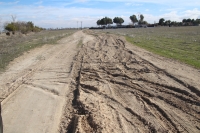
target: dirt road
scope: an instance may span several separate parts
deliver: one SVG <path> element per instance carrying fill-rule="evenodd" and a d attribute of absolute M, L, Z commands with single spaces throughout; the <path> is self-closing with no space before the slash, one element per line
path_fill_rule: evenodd
<path fill-rule="evenodd" d="M 127 43 L 123 38 L 114 35 L 106 34 L 96 34 L 90 31 L 84 31 L 85 33 L 79 31 L 71 36 L 60 41 L 58 45 L 46 46 L 34 50 L 17 59 L 10 65 L 8 70 L 0 76 L 1 98 L 5 98 L 3 101 L 3 113 L 4 129 L 6 133 L 40 133 L 47 132 L 53 133 L 57 132 L 68 133 L 81 133 L 98 132 L 108 133 L 113 132 L 120 133 L 124 132 L 128 133 L 147 132 L 187 132 L 194 133 L 200 131 L 200 71 L 178 62 L 160 57 Z"/>
<path fill-rule="evenodd" d="M 0 78 L 1 94 L 1 98 L 7 97 L 2 104 L 3 111 L 2 113 L 4 125 L 4 129 L 5 133 L 40 133 L 44 132 L 53 133 L 57 132 L 59 125 L 63 107 L 65 104 L 65 96 L 70 90 L 68 87 L 68 83 L 70 83 L 70 79 L 71 65 L 74 57 L 77 52 L 77 45 L 79 41 L 83 36 L 82 32 L 78 32 L 70 37 L 59 41 L 59 44 L 55 45 L 47 45 L 41 48 L 37 48 L 29 53 L 24 54 L 24 55 L 17 59 L 11 64 L 6 72 L 2 74 Z"/>

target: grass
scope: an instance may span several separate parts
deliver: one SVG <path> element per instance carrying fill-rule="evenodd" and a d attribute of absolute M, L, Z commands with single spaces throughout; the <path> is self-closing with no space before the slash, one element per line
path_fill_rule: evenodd
<path fill-rule="evenodd" d="M 17 57 L 21 55 L 25 52 L 37 47 L 43 46 L 45 44 L 56 44 L 56 42 L 62 38 L 70 35 L 76 31 L 74 30 L 54 30 L 50 31 L 43 31 L 36 33 L 32 33 L 27 35 L 23 35 L 18 33 L 16 35 L 12 36 L 7 36 L 0 34 L 0 71 L 3 71 L 9 63 L 9 62 L 13 60 Z"/>
<path fill-rule="evenodd" d="M 198 69 L 200 69 L 200 26 L 197 26 L 193 27 L 167 27 L 147 28 L 126 29 L 108 30 L 104 32 L 108 32 L 116 34 L 125 36 L 126 40 L 133 44 L 152 52 L 159 55 L 169 58 L 175 59 L 187 64 L 188 64 Z"/>

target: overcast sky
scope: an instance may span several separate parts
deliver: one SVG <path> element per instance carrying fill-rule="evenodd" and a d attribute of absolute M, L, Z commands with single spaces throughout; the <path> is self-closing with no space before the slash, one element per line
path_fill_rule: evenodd
<path fill-rule="evenodd" d="M 144 19 L 149 23 L 159 22 L 157 21 L 162 17 L 167 20 L 169 19 L 173 21 L 182 21 L 183 18 L 200 18 L 200 0 L 0 0 L 0 22 L 11 21 L 11 15 L 15 15 L 18 21 L 32 21 L 36 25 L 45 28 L 77 27 L 77 20 L 80 27 L 80 21 L 84 22 L 83 23 L 83 27 L 96 26 L 96 22 L 97 20 L 106 16 L 111 18 L 118 17 L 122 17 L 125 21 L 125 25 L 131 23 L 129 17 L 134 14 L 138 15 L 139 13 L 144 15 Z"/>

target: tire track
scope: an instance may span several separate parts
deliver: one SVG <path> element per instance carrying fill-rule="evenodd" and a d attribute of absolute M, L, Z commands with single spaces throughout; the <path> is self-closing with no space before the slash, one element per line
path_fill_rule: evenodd
<path fill-rule="evenodd" d="M 107 34 L 96 34 L 90 31 L 85 31 L 86 33 L 94 36 L 94 40 L 89 41 L 83 45 L 75 59 L 73 81 L 70 87 L 74 88 L 74 92 L 72 104 L 74 108 L 74 114 L 69 121 L 71 121 L 65 131 L 74 133 L 83 132 L 133 132 L 199 132 L 200 116 L 199 117 L 200 107 L 199 89 L 183 81 L 139 56 L 132 51 L 126 48 L 126 42 L 116 36 Z"/>

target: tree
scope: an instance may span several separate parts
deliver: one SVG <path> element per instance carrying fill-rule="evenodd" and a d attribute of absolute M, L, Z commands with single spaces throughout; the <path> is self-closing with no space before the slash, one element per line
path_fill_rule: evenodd
<path fill-rule="evenodd" d="M 159 21 L 159 25 L 164 25 L 164 23 L 165 19 L 163 18 L 162 17 Z"/>
<path fill-rule="evenodd" d="M 149 23 L 146 21 L 142 21 L 144 22 L 142 23 L 147 25 Z"/>
<path fill-rule="evenodd" d="M 98 24 L 100 25 L 104 25 L 113 24 L 112 19 L 108 17 L 104 17 L 106 18 L 102 18 L 102 19 L 97 21 Z"/>
<path fill-rule="evenodd" d="M 121 25 L 123 22 L 124 24 L 124 22 L 123 18 L 119 17 L 115 17 L 113 20 L 113 22 L 117 24 L 117 25 Z"/>
<path fill-rule="evenodd" d="M 192 21 L 189 17 L 186 21 L 186 22 L 190 23 Z"/>
<path fill-rule="evenodd" d="M 143 22 L 144 18 L 144 17 L 141 13 L 140 17 L 140 21 Z"/>
<path fill-rule="evenodd" d="M 96 22 L 98 26 L 101 25 L 101 20 L 97 20 L 97 22 Z"/>
<path fill-rule="evenodd" d="M 200 23 L 200 19 L 196 19 L 193 24 L 193 25 L 198 26 Z"/>
<path fill-rule="evenodd" d="M 195 20 L 193 19 L 191 21 L 193 24 Z"/>
<path fill-rule="evenodd" d="M 166 26 L 171 24 L 171 21 L 170 20 L 166 20 L 164 23 L 165 26 L 166 24 Z"/>
<path fill-rule="evenodd" d="M 34 26 L 33 22 L 29 21 L 28 23 L 27 21 L 27 25 L 28 29 L 32 31 L 34 27 Z"/>
<path fill-rule="evenodd" d="M 144 21 L 144 17 L 141 13 L 140 17 L 139 24 L 148 24 L 147 21 Z"/>
<path fill-rule="evenodd" d="M 5 30 L 12 32 L 14 32 L 16 29 L 14 23 L 12 22 L 13 23 L 9 23 L 5 26 Z"/>
<path fill-rule="evenodd" d="M 133 24 L 137 23 L 138 21 L 137 17 L 135 16 L 137 15 L 133 15 L 131 16 L 130 17 L 130 18 Z"/>
<path fill-rule="evenodd" d="M 113 24 L 113 22 L 111 18 L 106 17 L 104 18 L 105 24 L 105 25 L 112 24 Z"/>
<path fill-rule="evenodd" d="M 188 21 L 185 19 L 182 20 L 183 24 L 184 23 Z"/>

